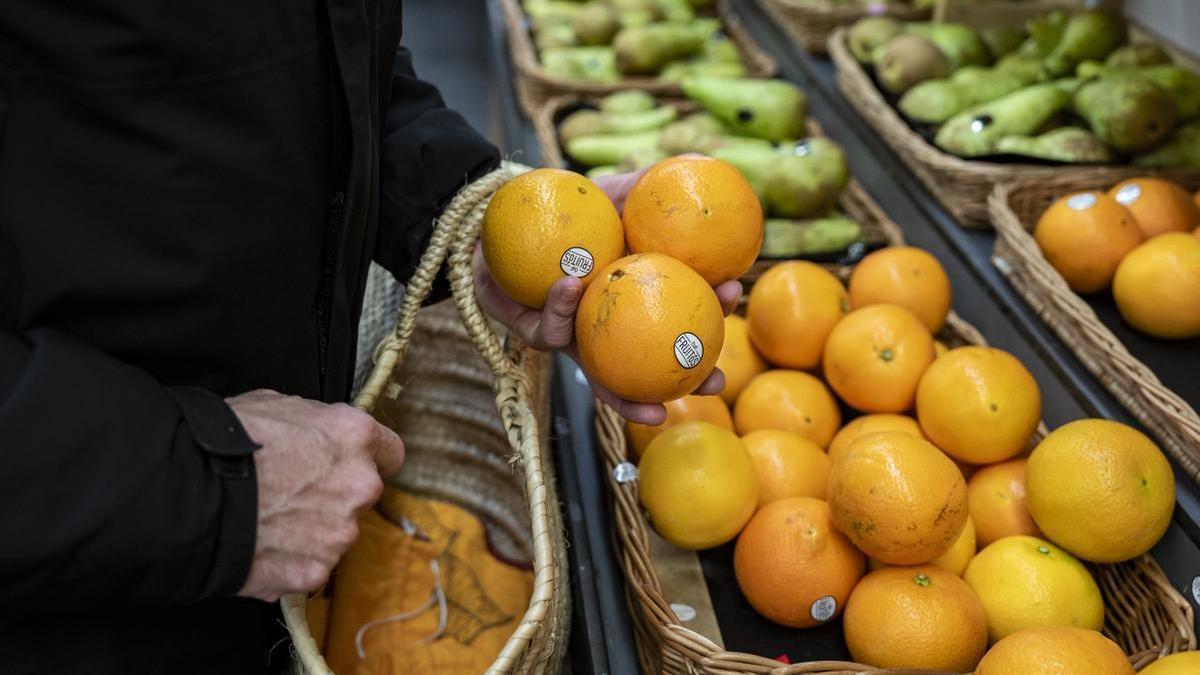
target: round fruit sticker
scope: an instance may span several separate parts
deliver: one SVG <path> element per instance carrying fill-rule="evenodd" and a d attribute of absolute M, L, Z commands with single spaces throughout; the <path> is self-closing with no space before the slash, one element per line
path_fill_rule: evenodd
<path fill-rule="evenodd" d="M 568 275 L 580 278 L 584 277 L 591 273 L 594 267 L 594 258 L 590 252 L 583 248 L 579 247 L 571 247 L 564 252 L 560 260 L 560 266 L 564 273 Z"/>
<path fill-rule="evenodd" d="M 1097 202 L 1096 195 L 1089 193 L 1081 193 L 1069 197 L 1067 201 L 1067 206 L 1073 210 L 1078 211 L 1084 211 L 1094 206 Z"/>
<path fill-rule="evenodd" d="M 703 356 L 703 345 L 700 339 L 694 334 L 690 332 L 684 332 L 677 337 L 674 343 L 674 351 L 676 359 L 685 369 L 689 369 L 693 368 L 699 364 Z"/>
<path fill-rule="evenodd" d="M 1133 204 L 1140 196 L 1142 191 L 1140 185 L 1136 183 L 1132 183 L 1123 187 L 1115 194 L 1115 198 L 1118 202 L 1127 207 Z"/>
<path fill-rule="evenodd" d="M 820 622 L 828 621 L 835 614 L 837 606 L 837 602 L 834 597 L 827 595 L 819 598 L 813 602 L 810 608 L 810 614 L 813 620 Z"/>

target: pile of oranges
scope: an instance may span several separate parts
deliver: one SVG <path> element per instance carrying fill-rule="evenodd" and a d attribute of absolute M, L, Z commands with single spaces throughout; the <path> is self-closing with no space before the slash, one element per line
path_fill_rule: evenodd
<path fill-rule="evenodd" d="M 1083 294 L 1097 293 L 1110 288 L 1122 317 L 1138 331 L 1164 339 L 1186 339 L 1200 335 L 1200 191 L 1193 196 L 1178 184 L 1163 178 L 1143 177 L 1122 181 L 1107 191 L 1076 192 L 1059 198 L 1040 216 L 1033 235 L 1047 261 L 1059 272 L 1073 291 Z"/>
<path fill-rule="evenodd" d="M 1005 673 L 1042 673 L 1030 664 L 1060 661 L 1094 664 L 1093 673 L 1133 673 L 1120 649 L 1100 635 L 1106 612 L 1099 587 L 1083 561 L 1106 563 L 1131 559 L 1148 551 L 1167 529 L 1174 504 L 1174 478 L 1166 458 L 1150 439 L 1130 427 L 1104 420 L 1079 420 L 1036 441 L 1042 406 L 1037 382 L 1016 357 L 1000 349 L 971 345 L 952 348 L 936 340 L 948 317 L 952 289 L 944 270 L 928 252 L 907 246 L 873 252 L 856 267 L 846 284 L 819 265 L 795 260 L 777 264 L 761 276 L 749 294 L 745 317 L 728 316 L 719 366 L 727 375 L 722 398 L 691 396 L 667 403 L 669 421 L 658 427 L 628 424 L 631 455 L 639 460 L 638 494 L 654 528 L 666 541 L 683 548 L 701 549 L 736 540 L 733 562 L 739 588 L 756 611 L 779 625 L 804 629 L 842 617 L 845 639 L 854 661 L 877 667 Z"/>

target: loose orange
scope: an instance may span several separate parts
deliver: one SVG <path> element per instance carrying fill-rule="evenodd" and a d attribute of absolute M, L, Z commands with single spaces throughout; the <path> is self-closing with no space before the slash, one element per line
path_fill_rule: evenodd
<path fill-rule="evenodd" d="M 656 403 L 677 399 L 695 390 L 712 373 L 722 346 L 725 325 L 722 307 L 716 293 L 699 275 L 678 260 L 661 254 L 637 254 L 617 260 L 604 269 L 583 295 L 576 316 L 576 340 L 581 363 L 588 376 L 617 395 L 633 401 Z"/>
<path fill-rule="evenodd" d="M 716 365 L 725 375 L 725 387 L 720 396 L 731 407 L 740 393 L 752 378 L 767 369 L 767 364 L 754 348 L 749 339 L 748 324 L 741 316 L 732 315 L 725 318 L 725 339 Z"/>
<path fill-rule="evenodd" d="M 834 326 L 848 310 L 847 293 L 841 282 L 832 274 L 818 265 L 804 261 L 788 261 L 772 266 L 756 281 L 749 295 L 747 311 L 750 339 L 761 354 L 769 361 L 778 366 L 799 369 L 808 369 L 819 365 L 826 339 Z"/>
<path fill-rule="evenodd" d="M 735 429 L 742 435 L 761 429 L 776 429 L 793 432 L 812 441 L 823 448 L 827 446 L 840 425 L 840 412 L 836 402 L 824 383 L 808 373 L 786 370 L 771 370 L 756 376 L 740 394 L 734 408 Z"/>
<path fill-rule="evenodd" d="M 824 501 L 806 497 L 794 497 L 772 502 L 758 511 L 741 533 L 734 551 L 734 569 L 737 582 L 744 595 L 757 612 L 772 621 L 788 627 L 807 628 L 827 622 L 840 614 L 852 590 L 864 573 L 864 556 L 832 525 L 829 506 Z"/>
<path fill-rule="evenodd" d="M 879 250 L 867 256 L 855 267 L 848 284 L 848 288 L 851 307 L 855 309 L 869 305 L 887 303 L 899 305 L 911 311 L 931 332 L 936 333 L 943 325 L 950 309 L 951 299 L 950 281 L 944 269 L 933 255 L 924 250 L 909 246 L 897 246 Z"/>
<path fill-rule="evenodd" d="M 972 464 L 989 464 L 1009 459 L 1025 449 L 1040 420 L 1041 406 L 1040 392 L 1033 377 L 1015 357 L 1000 349 L 978 346 L 967 346 L 954 349 L 932 363 L 923 375 L 917 390 L 917 417 L 926 436 L 943 451 L 964 462 Z"/>
<path fill-rule="evenodd" d="M 1173 654 L 1157 660 L 1141 671 L 1141 675 L 1194 675 L 1200 672 L 1200 651 L 1188 651 Z"/>
<path fill-rule="evenodd" d="M 687 421 L 705 421 L 731 431 L 733 430 L 733 420 L 728 407 L 719 397 L 689 395 L 663 404 L 667 413 L 666 419 L 661 425 L 655 426 L 627 422 L 626 427 L 630 440 L 631 457 L 635 462 L 653 439 L 671 427 Z"/>
<path fill-rule="evenodd" d="M 1167 232 L 1188 232 L 1200 224 L 1200 209 L 1186 190 L 1179 184 L 1166 179 L 1151 177 L 1139 177 L 1125 180 L 1111 188 L 1108 194 L 1112 196 L 1132 213 L 1141 232 L 1148 239 Z"/>
<path fill-rule="evenodd" d="M 949 351 L 949 347 L 941 340 L 934 340 L 935 352 L 935 358 L 940 357 Z"/>
<path fill-rule="evenodd" d="M 806 497 L 825 498 L 831 461 L 821 447 L 808 439 L 787 431 L 764 429 L 747 433 L 742 439 L 754 463 L 759 487 L 759 507 L 783 498 L 794 497 Z"/>
<path fill-rule="evenodd" d="M 748 270 L 758 256 L 764 234 L 764 223 L 761 204 L 755 192 L 739 170 L 724 161 L 701 156 L 679 156 L 662 161 L 650 168 L 631 189 L 624 204 L 623 219 L 629 250 L 635 253 L 661 253 L 677 258 L 694 269 L 711 285 L 738 278 Z"/>
<path fill-rule="evenodd" d="M 961 576 L 976 552 L 978 543 L 974 523 L 969 515 L 965 527 L 950 549 L 937 558 L 933 559 L 929 564 L 942 568 L 956 575 Z"/>
<path fill-rule="evenodd" d="M 1047 261 L 1061 274 L 1071 289 L 1080 293 L 1098 292 L 1108 287 L 1122 258 L 1142 241 L 1143 237 L 1131 212 L 1110 195 L 1096 191 L 1070 194 L 1057 200 L 1041 215 L 1034 232 L 1035 239 Z"/>
<path fill-rule="evenodd" d="M 833 464 L 829 477 L 828 499 L 836 525 L 864 553 L 887 564 L 908 565 L 926 563 L 944 554 L 959 537 L 968 517 L 965 481 L 953 462 L 929 442 L 901 432 L 884 432 L 867 435 L 854 442 L 843 459 Z"/>
<path fill-rule="evenodd" d="M 1119 310 L 1125 320 L 1138 330 L 1155 337 L 1167 339 L 1183 339 L 1200 336 L 1200 238 L 1188 233 L 1175 232 L 1160 235 L 1142 244 L 1127 255 L 1118 268 L 1113 284 L 1113 295 Z"/>
<path fill-rule="evenodd" d="M 934 359 L 933 341 L 929 330 L 908 310 L 898 305 L 876 304 L 854 310 L 836 325 L 826 341 L 823 362 L 824 374 L 831 388 L 849 405 L 864 412 L 885 413 L 898 413 L 912 408 L 918 383 L 925 370 Z"/>
<path fill-rule="evenodd" d="M 974 522 L 979 546 L 983 547 L 1004 537 L 1016 535 L 1042 536 L 1028 509 L 1026 501 L 1025 475 L 1027 460 L 1022 458 L 984 467 L 978 470 L 968 481 L 968 501 L 971 517 Z"/>
<path fill-rule="evenodd" d="M 536 169 L 509 180 L 492 197 L 483 219 L 481 237 L 484 258 L 492 275 L 501 289 L 518 302 L 534 308 L 543 308 L 550 286 L 565 275 L 578 276 L 586 287 L 596 276 L 597 272 L 622 256 L 625 248 L 621 219 L 612 203 L 602 190 L 581 174 L 557 169 Z"/>
<path fill-rule="evenodd" d="M 1119 646 L 1098 632 L 1074 627 L 1047 627 L 1027 629 L 1013 634 L 995 644 L 979 663 L 973 675 L 1106 675 L 1134 675 L 1135 671 Z"/>
<path fill-rule="evenodd" d="M 986 614 L 982 605 L 968 585 L 956 575 L 937 566 L 927 565 L 918 567 L 890 567 L 871 572 L 854 589 L 847 603 L 843 623 L 846 642 L 854 661 L 879 668 L 905 668 L 968 672 L 973 670 L 987 649 L 988 640 Z"/>
<path fill-rule="evenodd" d="M 859 438 L 865 435 L 882 431 L 900 431 L 918 438 L 924 438 L 919 425 L 915 419 L 904 415 L 882 413 L 863 415 L 852 420 L 839 430 L 829 445 L 828 452 L 830 459 L 835 462 L 844 457 L 851 444 Z"/>

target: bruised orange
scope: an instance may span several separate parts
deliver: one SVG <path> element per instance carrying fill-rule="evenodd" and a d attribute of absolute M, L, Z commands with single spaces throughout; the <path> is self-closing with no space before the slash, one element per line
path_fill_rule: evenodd
<path fill-rule="evenodd" d="M 584 293 L 577 310 L 575 331 L 580 361 L 589 378 L 625 399 L 642 402 L 659 403 L 679 398 L 695 390 L 712 372 L 722 347 L 725 323 L 721 304 L 715 292 L 698 274 L 676 259 L 660 254 L 635 254 L 615 261 L 603 270 Z"/>
<path fill-rule="evenodd" d="M 1138 177 L 1125 180 L 1112 187 L 1108 193 L 1132 213 L 1141 232 L 1148 239 L 1167 232 L 1189 232 L 1200 224 L 1200 209 L 1186 190 L 1179 184 L 1166 179 L 1153 177 Z"/>
<path fill-rule="evenodd" d="M 1034 237 L 1046 260 L 1063 277 L 1070 288 L 1079 293 L 1091 293 L 1103 290 L 1108 287 L 1122 258 L 1142 241 L 1143 236 L 1132 213 L 1110 195 L 1096 191 L 1069 194 L 1054 202 L 1041 216 L 1034 231 Z"/>
<path fill-rule="evenodd" d="M 721 398 L 731 407 L 740 393 L 753 377 L 768 369 L 767 364 L 754 348 L 749 338 L 748 324 L 744 318 L 735 315 L 725 317 L 725 339 L 716 365 L 725 375 L 725 387 L 721 393 Z"/>
<path fill-rule="evenodd" d="M 859 438 L 868 434 L 883 431 L 900 431 L 918 438 L 924 438 L 919 425 L 916 420 L 908 416 L 895 414 L 881 413 L 864 415 L 854 419 L 839 430 L 829 445 L 828 453 L 832 461 L 838 461 L 844 456 L 852 443 Z"/>
<path fill-rule="evenodd" d="M 847 404 L 861 411 L 879 413 L 898 413 L 912 408 L 918 383 L 923 373 L 935 357 L 933 338 L 926 326 L 904 307 L 891 304 L 874 304 L 854 310 L 843 318 L 833 329 L 826 342 L 823 361 L 824 375 L 830 386 Z"/>
<path fill-rule="evenodd" d="M 749 295 L 747 310 L 750 339 L 759 352 L 771 363 L 783 367 L 799 369 L 813 368 L 820 363 L 826 339 L 834 326 L 848 310 L 847 293 L 841 282 L 833 274 L 816 264 L 805 261 L 788 261 L 772 266 L 756 281 Z"/>
<path fill-rule="evenodd" d="M 943 325 L 950 309 L 951 299 L 950 281 L 944 269 L 934 256 L 925 250 L 909 246 L 897 246 L 882 249 L 868 255 L 857 264 L 848 282 L 848 288 L 851 307 L 855 309 L 874 304 L 887 303 L 899 305 L 911 311 L 931 332 L 936 333 Z"/>
<path fill-rule="evenodd" d="M 630 440 L 631 457 L 635 462 L 654 438 L 673 426 L 688 421 L 705 421 L 730 431 L 733 431 L 733 420 L 728 407 L 719 397 L 709 396 L 688 395 L 664 404 L 667 415 L 663 423 L 656 426 L 627 422 L 626 427 Z"/>
<path fill-rule="evenodd" d="M 840 411 L 834 398 L 822 381 L 807 373 L 787 370 L 771 370 L 756 376 L 740 394 L 734 408 L 734 421 L 737 432 L 743 435 L 762 429 L 778 429 L 795 433 L 812 441 L 823 448 L 827 446 L 840 425 Z"/>
<path fill-rule="evenodd" d="M 746 272 L 757 258 L 764 234 L 763 212 L 757 195 L 738 169 L 723 161 L 707 157 L 689 155 L 671 158 L 655 164 L 633 186 L 624 202 L 623 219 L 627 243 L 632 253 L 660 253 L 672 256 L 693 268 L 712 286 L 739 277 Z"/>

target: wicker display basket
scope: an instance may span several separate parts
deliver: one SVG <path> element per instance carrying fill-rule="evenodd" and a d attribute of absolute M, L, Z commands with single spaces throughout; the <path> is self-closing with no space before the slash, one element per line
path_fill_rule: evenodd
<path fill-rule="evenodd" d="M 548 75 L 542 68 L 528 28 L 528 20 L 520 6 L 519 0 L 499 0 L 506 24 L 510 56 L 515 67 L 515 82 L 519 100 L 526 114 L 532 117 L 545 101 L 555 96 L 569 93 L 587 96 L 600 96 L 624 89 L 638 89 L 658 95 L 681 96 L 682 91 L 678 83 L 645 76 L 631 77 L 612 83 L 587 82 Z M 743 60 L 748 78 L 767 78 L 776 73 L 776 62 L 758 46 L 729 9 L 728 0 L 723 0 L 717 4 L 718 15 L 722 22 L 722 29 L 737 48 Z"/>
<path fill-rule="evenodd" d="M 866 16 L 878 15 L 887 16 L 903 21 L 921 21 L 930 19 L 931 11 L 927 9 L 918 9 L 901 2 L 863 2 L 859 4 L 821 0 L 759 0 L 760 6 L 804 48 L 812 54 L 827 54 L 827 42 L 830 35 L 837 28 L 849 25 Z"/>
<path fill-rule="evenodd" d="M 1088 175 L 1102 167 L 1118 179 L 1147 174 L 1147 168 L 1130 166 L 1056 166 L 967 160 L 944 152 L 927 141 L 907 124 L 878 89 L 868 73 L 849 51 L 846 42 L 846 29 L 840 28 L 831 35 L 828 42 L 829 53 L 835 65 L 839 87 L 849 102 L 882 137 L 952 215 L 966 227 L 987 228 L 989 218 L 987 200 L 994 186 L 1017 176 L 1026 181 L 1039 182 L 1062 176 Z M 1163 172 L 1178 177 L 1200 176 L 1200 170 L 1175 169 Z"/>
<path fill-rule="evenodd" d="M 1109 188 L 1126 176 L 1106 169 L 1039 180 L 998 185 L 990 197 L 989 208 L 997 233 L 994 252 L 994 264 L 1098 379 L 1153 433 L 1193 480 L 1200 480 L 1200 417 L 1194 407 L 1163 385 L 1151 369 L 1135 357 L 1103 323 L 1089 304 L 1069 288 L 1065 280 L 1044 258 L 1031 233 L 1043 211 L 1055 200 L 1073 191 Z M 1191 191 L 1200 186 L 1200 176 L 1183 182 Z"/>
<path fill-rule="evenodd" d="M 548 452 L 548 359 L 509 339 L 507 349 L 479 308 L 474 293 L 471 259 L 481 220 L 492 192 L 525 168 L 508 164 L 462 190 L 437 222 L 429 245 L 406 290 L 394 331 L 378 345 L 375 367 L 353 403 L 387 425 L 404 429 L 408 456 L 397 485 L 425 496 L 457 503 L 479 516 L 488 527 L 490 541 L 504 556 L 533 561 L 533 589 L 528 609 L 487 673 L 558 673 L 567 642 L 570 593 L 566 575 L 565 537 Z M 308 627 L 306 595 L 291 595 L 280 600 L 296 658 L 295 671 L 306 675 L 333 675 Z M 419 311 L 442 265 L 446 263 L 459 318 L 434 310 Z M 411 365 L 400 370 L 407 354 Z"/>
<path fill-rule="evenodd" d="M 896 224 L 884 216 L 882 210 L 855 179 L 851 178 L 839 201 L 839 206 L 846 215 L 861 225 L 864 242 L 870 247 L 885 245 L 894 245 L 902 241 L 902 235 Z M 556 124 L 564 112 L 582 106 L 596 104 L 598 97 L 560 96 L 548 101 L 531 117 L 543 164 L 547 166 L 568 167 L 559 137 Z M 777 261 L 760 258 L 742 278 L 743 283 L 750 284 L 764 271 Z M 698 108 L 692 102 L 675 100 L 664 103 L 677 107 L 681 113 L 692 112 Z M 814 118 L 808 118 L 808 131 L 810 136 L 822 136 L 822 130 Z M 825 265 L 838 274 L 847 273 L 849 268 L 839 262 Z"/>

